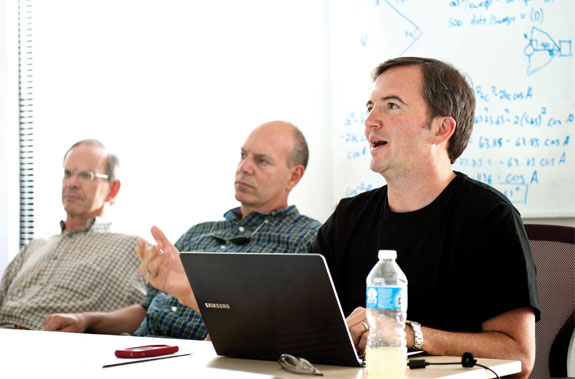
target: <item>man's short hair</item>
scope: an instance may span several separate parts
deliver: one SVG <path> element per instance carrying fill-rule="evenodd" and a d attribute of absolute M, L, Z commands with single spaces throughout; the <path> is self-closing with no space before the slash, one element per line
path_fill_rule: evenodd
<path fill-rule="evenodd" d="M 372 78 L 374 82 L 382 73 L 391 68 L 399 66 L 407 66 L 416 65 L 422 68 L 423 76 L 422 95 L 430 110 L 430 119 L 437 116 L 452 116 L 456 122 L 455 130 L 448 143 L 448 154 L 452 164 L 463 153 L 468 143 L 473 128 L 475 108 L 475 99 L 474 92 L 467 79 L 455 68 L 451 65 L 435 59 L 415 57 L 402 57 L 388 60 L 375 68 L 372 73 Z"/>
<path fill-rule="evenodd" d="M 292 124 L 289 124 L 293 127 L 294 135 L 294 145 L 292 150 L 288 158 L 288 166 L 292 167 L 296 165 L 303 165 L 304 168 L 307 168 L 309 157 L 309 151 L 307 143 L 305 138 L 303 134 L 297 127 Z"/>
<path fill-rule="evenodd" d="M 106 173 L 108 176 L 108 180 L 111 184 L 119 178 L 117 176 L 120 163 L 119 162 L 119 158 L 114 154 L 108 152 L 107 155 L 106 169 Z M 87 145 L 104 149 L 105 150 L 106 148 L 103 143 L 96 139 L 85 139 L 77 142 L 72 145 L 66 152 L 64 156 L 64 161 L 71 150 L 81 145 Z"/>

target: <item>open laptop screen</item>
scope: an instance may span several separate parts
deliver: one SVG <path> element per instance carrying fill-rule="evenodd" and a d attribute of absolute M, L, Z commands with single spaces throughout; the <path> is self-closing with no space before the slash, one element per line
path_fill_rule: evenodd
<path fill-rule="evenodd" d="M 190 252 L 181 254 L 182 261 L 216 352 L 220 355 L 227 356 L 271 360 L 277 360 L 283 352 L 304 358 L 314 363 L 350 366 L 358 366 L 362 364 L 356 353 L 324 258 L 318 254 L 209 253 Z"/>

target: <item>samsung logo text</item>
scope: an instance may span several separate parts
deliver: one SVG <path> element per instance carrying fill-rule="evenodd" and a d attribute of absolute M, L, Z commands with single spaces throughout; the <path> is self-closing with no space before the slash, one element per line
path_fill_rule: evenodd
<path fill-rule="evenodd" d="M 217 303 L 204 303 L 204 304 L 206 308 L 225 309 L 229 309 L 231 308 L 229 304 Z"/>

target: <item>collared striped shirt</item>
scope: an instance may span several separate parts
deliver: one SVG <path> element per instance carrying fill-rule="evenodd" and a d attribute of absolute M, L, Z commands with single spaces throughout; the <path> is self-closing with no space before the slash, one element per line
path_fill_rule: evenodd
<path fill-rule="evenodd" d="M 320 225 L 318 221 L 302 215 L 298 211 L 294 205 L 268 213 L 253 212 L 242 218 L 238 208 L 226 212 L 223 221 L 201 223 L 192 227 L 176 242 L 175 246 L 179 251 L 232 252 L 275 253 L 307 253 Z M 146 317 L 135 334 L 142 336 L 164 336 L 189 339 L 204 339 L 207 335 L 207 330 L 199 313 L 181 304 L 172 296 L 159 291 L 148 284 L 148 292 L 141 304 L 147 310 Z M 230 240 L 239 237 L 248 237 L 250 241 L 242 245 Z"/>

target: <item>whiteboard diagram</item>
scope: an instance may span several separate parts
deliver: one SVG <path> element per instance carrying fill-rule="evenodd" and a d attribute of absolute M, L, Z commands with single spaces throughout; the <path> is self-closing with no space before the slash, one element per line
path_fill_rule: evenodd
<path fill-rule="evenodd" d="M 528 75 L 534 74 L 536 72 L 545 67 L 556 57 L 567 57 L 572 56 L 572 49 L 571 40 L 560 40 L 557 42 L 546 32 L 539 28 L 533 26 L 529 36 L 525 35 L 529 42 L 526 46 L 524 52 L 528 59 L 528 66 L 527 71 Z"/>

